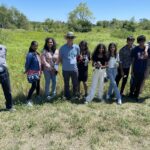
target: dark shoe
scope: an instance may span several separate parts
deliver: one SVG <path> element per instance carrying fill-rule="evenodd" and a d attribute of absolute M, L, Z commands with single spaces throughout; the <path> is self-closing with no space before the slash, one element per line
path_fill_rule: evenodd
<path fill-rule="evenodd" d="M 130 93 L 129 96 L 129 98 L 135 98 L 134 94 Z"/>
<path fill-rule="evenodd" d="M 120 97 L 125 98 L 125 95 L 123 94 L 120 95 L 122 96 Z"/>
<path fill-rule="evenodd" d="M 74 96 L 70 99 L 74 100 L 78 100 L 80 98 L 78 96 Z"/>
<path fill-rule="evenodd" d="M 88 96 L 87 92 L 84 96 L 85 97 L 87 97 Z"/>
<path fill-rule="evenodd" d="M 142 99 L 136 98 L 135 99 L 137 103 L 142 103 L 144 101 L 140 100 Z"/>
<path fill-rule="evenodd" d="M 71 96 L 69 95 L 65 95 L 61 98 L 64 100 L 70 100 L 71 98 Z"/>

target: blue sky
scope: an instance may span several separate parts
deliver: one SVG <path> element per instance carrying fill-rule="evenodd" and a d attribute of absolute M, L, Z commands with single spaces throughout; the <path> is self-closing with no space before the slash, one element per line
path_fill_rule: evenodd
<path fill-rule="evenodd" d="M 50 18 L 56 20 L 67 21 L 68 13 L 74 9 L 80 2 L 86 2 L 90 10 L 92 11 L 95 18 L 95 22 L 98 20 L 110 20 L 113 18 L 121 19 L 122 20 L 129 19 L 134 16 L 137 21 L 141 18 L 145 18 L 150 19 L 150 0 L 99 0 L 0 0 L 0 4 L 3 4 L 9 7 L 13 6 L 15 7 L 22 12 L 27 16 L 29 20 L 34 21 L 43 21 L 47 18 Z"/>

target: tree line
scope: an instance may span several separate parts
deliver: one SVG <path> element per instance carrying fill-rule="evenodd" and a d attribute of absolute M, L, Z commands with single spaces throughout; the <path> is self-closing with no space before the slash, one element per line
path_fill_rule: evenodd
<path fill-rule="evenodd" d="M 27 17 L 22 13 L 20 11 L 13 7 L 9 8 L 4 5 L 0 5 L 0 28 L 13 29 L 21 29 L 38 31 L 55 32 L 65 31 L 70 30 L 78 32 L 87 32 L 91 31 L 93 26 L 97 26 L 103 28 L 123 29 L 129 31 L 134 32 L 138 29 L 146 30 L 150 30 L 150 20 L 143 18 L 138 21 L 135 20 L 134 17 L 129 20 L 121 20 L 115 19 L 115 18 L 109 21 L 107 20 L 97 21 L 96 24 L 93 24 L 94 18 L 93 14 L 88 7 L 86 3 L 80 3 L 75 9 L 68 14 L 68 18 L 67 22 L 60 21 L 56 21 L 52 19 L 48 18 L 43 22 L 41 22 L 29 21 Z"/>

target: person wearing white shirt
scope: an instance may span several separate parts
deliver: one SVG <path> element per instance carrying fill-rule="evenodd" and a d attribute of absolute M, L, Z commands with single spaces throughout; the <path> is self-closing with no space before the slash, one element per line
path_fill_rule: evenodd
<path fill-rule="evenodd" d="M 117 73 L 117 69 L 119 66 L 119 54 L 117 54 L 117 47 L 115 43 L 110 43 L 108 49 L 108 66 L 107 71 L 108 77 L 110 81 L 109 89 L 107 95 L 106 94 L 106 99 L 110 99 L 110 95 L 111 96 L 113 91 L 114 91 L 117 99 L 117 103 L 120 104 L 122 104 L 121 96 L 115 80 Z"/>
<path fill-rule="evenodd" d="M 13 103 L 11 91 L 10 81 L 9 74 L 7 67 L 6 60 L 6 52 L 7 54 L 6 47 L 4 45 L 0 45 L 0 83 L 2 86 L 2 87 L 6 101 L 6 110 L 10 111 L 14 111 L 17 109 L 13 108 Z"/>

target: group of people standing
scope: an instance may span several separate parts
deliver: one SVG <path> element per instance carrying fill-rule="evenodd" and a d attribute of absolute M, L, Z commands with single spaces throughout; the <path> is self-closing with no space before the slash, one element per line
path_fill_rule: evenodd
<path fill-rule="evenodd" d="M 56 96 L 56 84 L 58 69 L 58 65 L 62 62 L 62 73 L 64 81 L 64 95 L 66 99 L 72 99 L 80 97 L 80 85 L 83 81 L 85 103 L 89 103 L 94 99 L 96 91 L 98 91 L 97 98 L 102 101 L 109 100 L 114 93 L 118 104 L 122 104 L 122 97 L 124 96 L 124 92 L 125 86 L 127 82 L 129 74 L 131 67 L 131 77 L 130 92 L 129 96 L 136 99 L 138 101 L 139 95 L 142 89 L 147 72 L 148 68 L 148 62 L 150 54 L 149 47 L 145 44 L 146 38 L 144 35 L 138 36 L 137 40 L 138 46 L 133 45 L 135 40 L 133 36 L 127 37 L 127 44 L 117 53 L 117 45 L 114 43 L 109 43 L 108 50 L 104 44 L 100 43 L 95 47 L 94 51 L 91 56 L 88 46 L 88 43 L 84 40 L 79 43 L 79 45 L 74 44 L 73 42 L 76 37 L 72 32 L 68 32 L 65 36 L 66 44 L 60 47 L 59 52 L 56 48 L 56 41 L 52 38 L 46 38 L 45 43 L 43 50 L 40 60 L 38 59 L 39 55 L 36 50 L 37 50 L 37 42 L 33 41 L 30 48 L 29 52 L 27 56 L 26 67 L 26 73 L 30 72 L 32 66 L 37 63 L 38 64 L 35 71 L 39 71 L 39 77 L 42 69 L 44 74 L 45 80 L 45 94 L 48 100 Z M 31 102 L 31 96 L 34 90 L 37 89 L 37 93 L 39 96 L 39 88 L 40 79 L 32 82 L 32 86 L 29 91 L 27 99 L 30 106 Z M 87 82 L 88 78 L 88 66 L 90 61 L 92 61 L 93 72 L 92 75 L 92 81 L 90 89 L 88 90 Z M 103 92 L 106 78 L 110 79 L 110 83 L 105 99 Z M 30 64 L 31 60 L 31 55 L 37 56 L 34 64 L 32 60 L 32 64 Z M 121 89 L 119 90 L 118 86 L 121 79 L 122 81 Z M 72 93 L 70 90 L 70 78 L 72 81 Z M 50 81 L 52 83 L 51 94 L 50 91 Z"/>
<path fill-rule="evenodd" d="M 75 98 L 80 97 L 80 84 L 82 81 L 85 93 L 84 96 L 86 105 L 94 99 L 96 91 L 98 91 L 97 98 L 102 101 L 109 100 L 114 93 L 118 104 L 122 104 L 122 98 L 124 95 L 124 91 L 127 80 L 131 69 L 130 92 L 129 96 L 136 99 L 136 101 L 139 101 L 139 95 L 142 90 L 144 85 L 144 81 L 148 76 L 150 72 L 149 65 L 150 51 L 149 46 L 145 44 L 147 38 L 143 35 L 137 37 L 137 46 L 134 45 L 135 38 L 132 36 L 127 37 L 127 44 L 117 52 L 117 47 L 116 43 L 109 43 L 108 50 L 104 44 L 100 43 L 95 47 L 94 51 L 91 56 L 88 46 L 88 43 L 84 40 L 79 43 L 79 45 L 73 43 L 76 37 L 73 32 L 69 32 L 65 35 L 66 43 L 58 50 L 56 47 L 56 41 L 52 38 L 46 38 L 44 45 L 41 56 L 38 52 L 38 41 L 32 41 L 30 46 L 29 51 L 26 57 L 25 68 L 25 72 L 27 75 L 28 82 L 31 83 L 31 87 L 29 90 L 27 98 L 27 104 L 32 107 L 32 94 L 36 89 L 37 98 L 41 97 L 40 96 L 40 80 L 42 72 L 43 72 L 45 80 L 45 95 L 48 100 L 50 100 L 55 97 L 57 93 L 56 88 L 58 69 L 59 64 L 62 63 L 62 72 L 64 83 L 64 97 L 67 99 L 71 99 Z M 9 82 L 3 86 L 3 82 L 1 81 L 4 92 L 6 100 L 6 108 L 12 108 L 12 98 L 10 98 L 11 93 L 8 87 L 6 92 L 5 86 L 10 84 Z M 89 91 L 88 90 L 87 82 L 88 78 L 88 66 L 90 61 L 92 61 L 92 82 Z M 0 77 L 1 79 L 1 73 L 7 72 L 6 66 L 0 55 Z M 106 77 L 110 82 L 109 86 L 105 99 L 103 93 Z M 70 77 L 72 81 L 72 93 L 70 90 Z M 118 86 L 121 79 L 122 79 L 121 89 L 119 90 Z M 8 74 L 6 80 L 4 81 L 9 81 Z M 51 92 L 50 89 L 50 82 L 51 84 Z"/>

